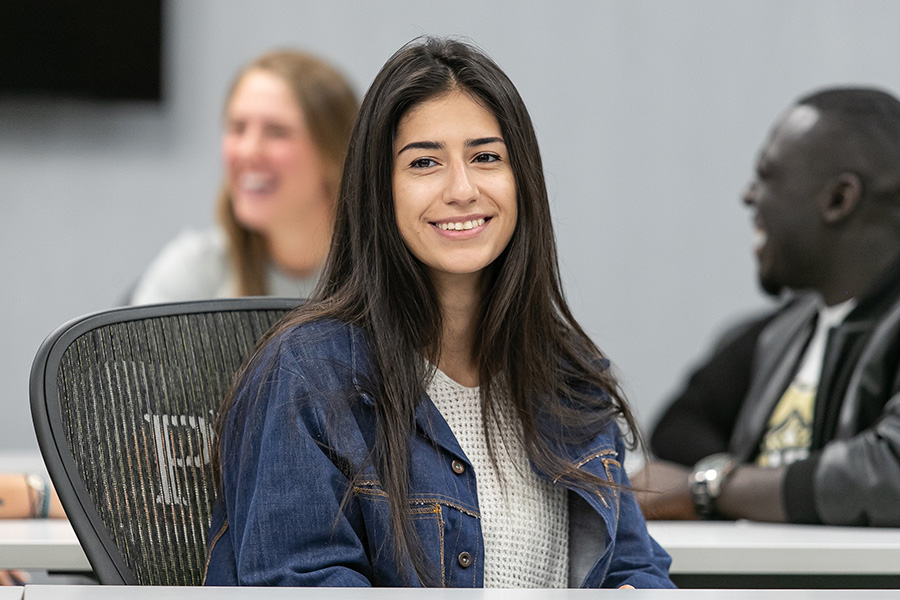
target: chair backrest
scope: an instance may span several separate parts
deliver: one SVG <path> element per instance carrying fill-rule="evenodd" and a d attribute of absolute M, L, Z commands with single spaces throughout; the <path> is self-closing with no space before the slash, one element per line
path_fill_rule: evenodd
<path fill-rule="evenodd" d="M 202 582 L 211 505 L 216 495 L 210 461 L 214 447 L 214 425 L 220 404 L 239 366 L 265 332 L 288 311 L 301 303 L 298 299 L 243 298 L 112 309 L 73 320 L 51 334 L 38 351 L 31 371 L 30 392 L 33 418 L 41 452 L 68 517 L 101 584 L 196 585 Z"/>

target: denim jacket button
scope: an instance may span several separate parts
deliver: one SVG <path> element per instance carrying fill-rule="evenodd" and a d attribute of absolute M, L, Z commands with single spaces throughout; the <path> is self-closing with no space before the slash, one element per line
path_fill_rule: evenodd
<path fill-rule="evenodd" d="M 466 568 L 470 566 L 472 562 L 471 554 L 467 552 L 461 552 L 458 557 L 458 561 L 461 567 Z"/>
<path fill-rule="evenodd" d="M 454 459 L 451 463 L 452 470 L 458 475 L 462 474 L 465 470 L 465 465 L 459 459 Z"/>

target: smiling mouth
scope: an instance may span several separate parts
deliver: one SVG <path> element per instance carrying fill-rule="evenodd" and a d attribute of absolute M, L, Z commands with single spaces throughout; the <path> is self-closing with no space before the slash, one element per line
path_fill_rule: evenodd
<path fill-rule="evenodd" d="M 477 218 L 479 219 L 468 220 L 457 222 L 453 222 L 431 223 L 436 227 L 445 231 L 457 231 L 470 230 L 485 224 L 491 218 Z"/>
<path fill-rule="evenodd" d="M 768 236 L 766 231 L 761 227 L 757 225 L 754 229 L 754 249 L 759 252 L 766 244 Z"/>
<path fill-rule="evenodd" d="M 242 174 L 239 179 L 239 186 L 242 191 L 250 193 L 267 193 L 272 192 L 275 188 L 275 178 L 268 174 L 253 172 Z"/>

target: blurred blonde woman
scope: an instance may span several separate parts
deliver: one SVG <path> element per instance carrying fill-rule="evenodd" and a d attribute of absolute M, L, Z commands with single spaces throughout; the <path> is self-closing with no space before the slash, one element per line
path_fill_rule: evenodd
<path fill-rule="evenodd" d="M 164 248 L 136 285 L 129 302 L 136 304 L 255 295 L 306 297 L 312 293 L 329 248 L 340 172 L 359 104 L 349 82 L 335 68 L 316 56 L 297 51 L 278 51 L 262 55 L 241 69 L 231 84 L 225 105 L 225 124 L 222 144 L 224 177 L 217 200 L 218 226 L 207 230 L 186 230 Z"/>

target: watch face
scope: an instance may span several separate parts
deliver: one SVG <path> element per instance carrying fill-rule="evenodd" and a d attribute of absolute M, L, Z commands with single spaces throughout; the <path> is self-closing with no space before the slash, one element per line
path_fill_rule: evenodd
<path fill-rule="evenodd" d="M 733 469 L 734 461 L 730 455 L 722 453 L 709 456 L 698 462 L 691 476 L 690 486 L 693 499 L 698 515 L 703 518 L 709 517 L 714 510 L 715 500 L 719 495 L 723 481 Z"/>

